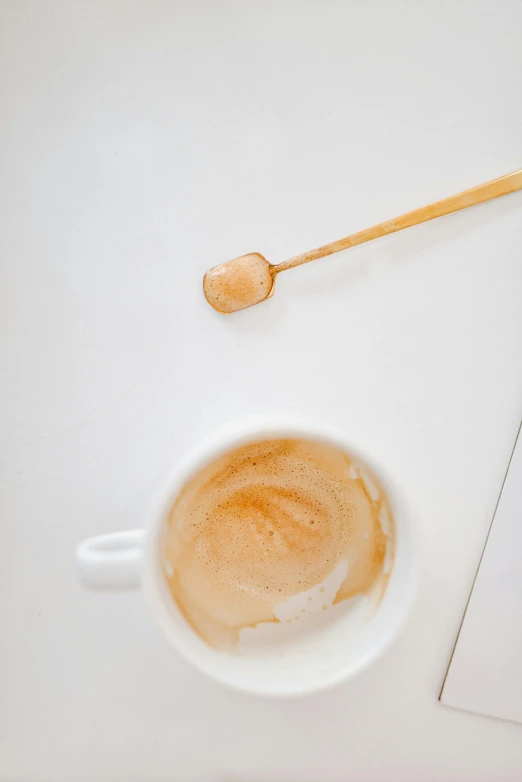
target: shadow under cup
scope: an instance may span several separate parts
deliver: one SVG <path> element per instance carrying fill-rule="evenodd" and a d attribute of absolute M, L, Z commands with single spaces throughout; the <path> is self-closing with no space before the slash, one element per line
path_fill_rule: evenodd
<path fill-rule="evenodd" d="M 211 677 L 235 689 L 254 694 L 272 696 L 293 696 L 321 690 L 354 676 L 377 658 L 398 634 L 411 608 L 417 585 L 417 564 L 412 526 L 405 504 L 396 487 L 373 462 L 365 457 L 342 436 L 323 427 L 265 422 L 250 425 L 230 426 L 202 446 L 176 467 L 150 526 L 146 544 L 143 583 L 151 607 L 170 642 L 192 664 Z M 280 605 L 276 614 L 282 621 L 241 630 L 239 647 L 232 652 L 218 650 L 207 644 L 189 625 L 171 594 L 164 570 L 164 530 L 172 504 L 190 478 L 204 466 L 234 448 L 261 440 L 296 438 L 332 445 L 344 451 L 364 474 L 375 476 L 388 501 L 394 517 L 394 557 L 383 595 L 358 597 L 332 605 L 342 574 L 338 566 L 324 582 Z M 299 622 L 285 621 L 286 616 L 299 618 Z M 328 610 L 321 610 L 326 603 Z"/>

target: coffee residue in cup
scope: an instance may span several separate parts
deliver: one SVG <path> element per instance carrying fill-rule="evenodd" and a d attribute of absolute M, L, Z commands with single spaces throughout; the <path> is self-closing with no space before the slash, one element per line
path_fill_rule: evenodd
<path fill-rule="evenodd" d="M 363 479 L 359 467 L 344 451 L 328 443 L 301 439 L 271 439 L 251 443 L 234 449 L 212 461 L 191 478 L 181 491 L 169 513 L 163 540 L 164 571 L 172 597 L 195 632 L 209 644 L 220 649 L 231 649 L 238 645 L 240 630 L 265 622 L 278 622 L 273 609 L 288 599 L 322 583 L 343 559 L 348 563 L 347 574 L 336 595 L 334 603 L 386 587 L 394 544 L 394 522 L 386 496 L 374 477 Z"/>

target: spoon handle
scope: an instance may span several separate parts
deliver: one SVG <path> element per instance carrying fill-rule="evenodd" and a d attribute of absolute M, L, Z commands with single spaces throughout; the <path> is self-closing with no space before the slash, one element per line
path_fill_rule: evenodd
<path fill-rule="evenodd" d="M 334 242 L 294 257 L 271 267 L 271 272 L 275 274 L 351 247 L 404 229 L 498 197 L 517 190 L 522 189 L 522 169 L 511 173 L 426 206 L 412 211 Z"/>

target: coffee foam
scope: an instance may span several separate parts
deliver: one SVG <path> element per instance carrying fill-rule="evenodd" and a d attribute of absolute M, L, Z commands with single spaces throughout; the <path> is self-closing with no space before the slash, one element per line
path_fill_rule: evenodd
<path fill-rule="evenodd" d="M 321 584 L 343 561 L 347 565 L 346 574 L 329 605 L 385 587 L 394 545 L 393 517 L 386 498 L 372 475 L 370 493 L 358 467 L 348 455 L 333 445 L 300 439 L 273 439 L 251 443 L 228 452 L 201 469 L 182 489 L 169 514 L 163 541 L 164 571 L 172 596 L 192 628 L 210 645 L 224 649 L 236 648 L 241 630 L 267 622 L 280 622 L 274 611 L 280 604 Z M 381 523 L 381 518 L 386 518 L 386 531 Z"/>
<path fill-rule="evenodd" d="M 205 295 L 210 304 L 220 312 L 229 313 L 237 311 L 261 302 L 270 295 L 274 280 L 268 263 L 264 257 L 256 253 L 251 253 L 215 267 L 207 272 L 204 278 L 203 286 Z"/>

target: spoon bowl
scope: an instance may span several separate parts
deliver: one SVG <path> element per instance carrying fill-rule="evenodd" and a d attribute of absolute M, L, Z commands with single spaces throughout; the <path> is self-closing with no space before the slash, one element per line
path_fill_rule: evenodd
<path fill-rule="evenodd" d="M 210 269 L 204 276 L 203 289 L 206 298 L 213 308 L 222 313 L 232 313 L 251 306 L 267 299 L 273 293 L 274 279 L 273 268 L 265 258 L 259 253 L 251 253 L 239 257 Z"/>

